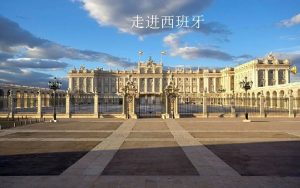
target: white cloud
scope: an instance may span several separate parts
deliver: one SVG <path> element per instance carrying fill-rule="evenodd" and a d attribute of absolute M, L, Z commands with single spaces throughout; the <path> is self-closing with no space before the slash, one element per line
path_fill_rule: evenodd
<path fill-rule="evenodd" d="M 177 56 L 181 57 L 185 59 L 192 59 L 207 58 L 225 60 L 232 60 L 233 58 L 232 56 L 224 52 L 220 51 L 217 49 L 210 48 L 201 46 L 186 46 L 188 45 L 183 46 L 182 41 L 181 43 L 180 37 L 188 33 L 189 32 L 179 32 L 177 33 L 172 33 L 168 35 L 164 38 L 164 43 L 168 46 L 170 47 L 170 55 L 173 56 Z"/>
<path fill-rule="evenodd" d="M 119 31 L 132 34 L 135 34 L 139 36 L 144 36 L 150 34 L 156 33 L 169 30 L 169 29 L 162 30 L 162 29 L 157 30 L 149 29 L 138 29 L 132 28 L 132 21 L 133 17 L 137 15 L 141 16 L 145 19 L 148 16 L 154 15 L 163 16 L 182 16 L 180 15 L 191 16 L 198 15 L 202 13 L 204 9 L 208 7 L 214 0 L 137 0 L 81 0 L 84 8 L 89 14 L 92 18 L 96 20 L 100 25 L 105 26 L 111 26 L 119 29 Z M 230 34 L 227 28 L 223 25 L 217 22 L 206 22 L 208 23 L 203 23 L 198 31 L 207 34 L 212 34 L 210 33 L 226 35 Z"/>
<path fill-rule="evenodd" d="M 110 66 L 117 66 L 126 67 L 135 66 L 135 63 L 131 62 L 124 58 L 117 57 L 106 53 L 87 50 L 82 50 L 65 46 L 48 40 L 39 38 L 33 35 L 29 32 L 23 29 L 16 23 L 4 17 L 0 16 L 0 26 L 1 30 L 0 35 L 0 81 L 12 83 L 36 85 L 43 86 L 53 75 L 38 71 L 64 69 L 69 65 L 63 61 L 66 59 L 81 60 L 106 64 Z"/>
<path fill-rule="evenodd" d="M 280 21 L 279 25 L 281 26 L 288 27 L 289 27 L 300 24 L 300 13 L 296 15 L 289 19 L 287 19 Z"/>
<path fill-rule="evenodd" d="M 68 65 L 67 63 L 57 60 L 50 59 L 46 59 L 28 58 L 10 58 L 5 61 L 1 63 L 0 64 L 4 66 L 13 66 L 21 68 L 28 68 L 45 69 L 63 69 L 67 67 Z"/>

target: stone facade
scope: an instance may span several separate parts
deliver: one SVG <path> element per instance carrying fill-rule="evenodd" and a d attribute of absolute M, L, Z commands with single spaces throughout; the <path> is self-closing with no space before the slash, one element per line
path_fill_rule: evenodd
<path fill-rule="evenodd" d="M 98 68 L 94 70 L 89 70 L 81 66 L 79 70 L 73 69 L 68 73 L 70 91 L 74 93 L 78 92 L 89 93 L 93 93 L 96 89 L 102 96 L 116 96 L 121 95 L 121 89 L 128 80 L 129 75 L 132 77 L 137 89 L 139 95 L 152 96 L 159 96 L 163 94 L 165 88 L 170 81 L 170 74 L 174 75 L 175 83 L 179 89 L 180 96 L 188 98 L 197 97 L 201 97 L 205 94 L 213 97 L 220 96 L 236 96 L 243 97 L 245 92 L 238 83 L 246 77 L 254 83 L 248 95 L 258 97 L 262 92 L 266 95 L 270 95 L 275 92 L 277 97 L 288 94 L 290 89 L 296 98 L 300 96 L 300 83 L 296 83 L 290 84 L 290 69 L 291 63 L 287 60 L 281 60 L 277 59 L 270 53 L 266 58 L 260 59 L 255 59 L 251 61 L 232 68 L 225 68 L 220 70 L 216 69 L 199 69 L 195 70 L 182 68 L 178 68 L 174 70 L 164 70 L 162 63 L 154 63 L 151 58 L 146 62 L 139 62 L 137 68 L 129 71 L 108 71 Z"/>

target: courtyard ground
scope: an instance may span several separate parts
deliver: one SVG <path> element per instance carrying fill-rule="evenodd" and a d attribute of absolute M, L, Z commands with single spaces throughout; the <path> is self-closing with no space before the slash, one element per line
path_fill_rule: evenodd
<path fill-rule="evenodd" d="M 195 118 L 184 118 L 176 120 L 165 120 L 154 118 L 152 119 L 125 120 L 117 119 L 78 119 L 62 120 L 57 123 L 42 123 L 13 128 L 0 131 L 0 187 L 97 187 L 236 187 L 300 187 L 300 118 L 258 118 L 249 123 L 243 123 L 242 119 L 220 118 L 199 119 Z"/>

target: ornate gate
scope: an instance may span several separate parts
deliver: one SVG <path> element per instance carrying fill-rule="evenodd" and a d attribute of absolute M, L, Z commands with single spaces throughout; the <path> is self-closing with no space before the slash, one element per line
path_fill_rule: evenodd
<path fill-rule="evenodd" d="M 140 96 L 136 101 L 136 112 L 139 118 L 146 118 L 157 117 L 161 117 L 163 105 L 163 101 L 161 96 L 156 96 L 152 95 L 150 96 L 144 95 L 146 96 Z"/>

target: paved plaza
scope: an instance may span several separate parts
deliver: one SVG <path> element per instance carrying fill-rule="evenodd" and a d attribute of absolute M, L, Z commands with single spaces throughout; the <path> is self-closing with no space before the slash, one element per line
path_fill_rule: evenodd
<path fill-rule="evenodd" d="M 240 118 L 212 118 L 208 119 L 184 118 L 176 120 L 170 119 L 165 120 L 157 118 L 142 119 L 134 120 L 111 119 L 76 119 L 62 120 L 57 123 L 45 123 L 23 126 L 0 131 L 0 187 L 73 187 L 189 187 L 296 187 L 300 187 L 300 118 L 258 118 L 249 123 L 244 123 Z"/>

